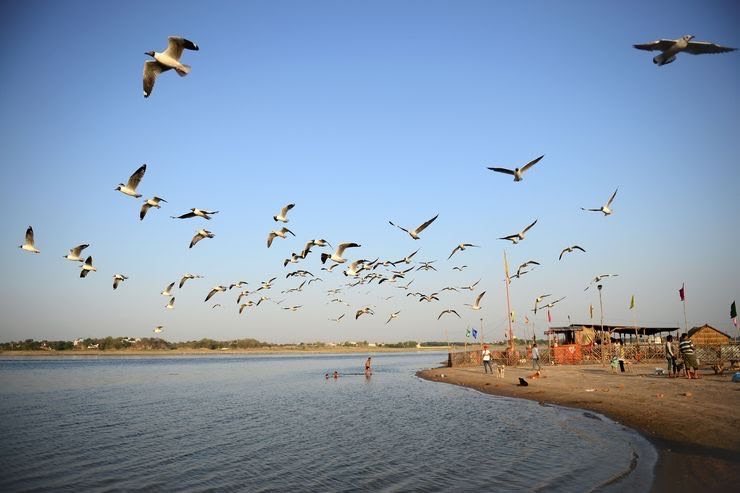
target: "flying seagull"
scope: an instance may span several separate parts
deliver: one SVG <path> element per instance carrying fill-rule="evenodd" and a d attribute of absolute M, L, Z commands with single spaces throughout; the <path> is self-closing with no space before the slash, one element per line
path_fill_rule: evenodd
<path fill-rule="evenodd" d="M 369 307 L 365 307 L 358 310 L 357 310 L 355 319 L 356 318 L 357 320 L 361 315 L 365 314 L 369 314 L 374 315 L 374 314 L 373 310 Z"/>
<path fill-rule="evenodd" d="M 326 253 L 321 253 L 321 260 L 322 264 L 325 264 L 326 260 L 329 259 L 336 263 L 343 263 L 347 261 L 342 256 L 344 252 L 347 248 L 354 248 L 361 247 L 361 245 L 353 242 L 349 243 L 343 243 L 338 245 L 335 251 L 330 255 Z"/>
<path fill-rule="evenodd" d="M 513 244 L 516 244 L 524 239 L 527 232 L 532 227 L 537 223 L 537 218 L 536 220 L 521 231 L 521 232 L 507 236 L 499 238 L 499 239 L 512 241 Z"/>
<path fill-rule="evenodd" d="M 474 303 L 475 304 L 469 305 L 471 304 L 465 304 L 465 306 L 470 306 L 472 310 L 479 310 L 481 309 L 480 302 L 482 298 L 486 293 L 486 291 L 484 291 L 478 295 Z"/>
<path fill-rule="evenodd" d="M 613 212 L 610 207 L 612 202 L 614 199 L 618 191 L 618 187 L 614 192 L 610 198 L 607 203 L 599 208 L 594 209 L 580 208 L 585 211 L 589 211 L 602 212 L 606 216 L 610 215 Z"/>
<path fill-rule="evenodd" d="M 451 253 L 448 258 L 448 260 L 458 251 L 462 251 L 466 249 L 468 247 L 480 247 L 477 245 L 466 243 L 461 243 L 453 249 Z"/>
<path fill-rule="evenodd" d="M 124 194 L 132 197 L 139 198 L 143 195 L 137 193 L 136 189 L 141 181 L 146 171 L 146 164 L 143 164 L 130 176 L 126 184 L 120 183 L 114 190 L 119 191 Z"/>
<path fill-rule="evenodd" d="M 192 239 L 189 248 L 193 248 L 194 244 L 195 245 L 201 240 L 205 238 L 214 238 L 215 235 L 211 232 L 207 230 L 203 229 L 199 229 L 196 233 Z"/>
<path fill-rule="evenodd" d="M 185 219 L 195 217 L 201 217 L 210 221 L 211 217 L 209 216 L 217 213 L 220 211 L 210 211 L 203 209 L 203 210 L 196 208 L 191 208 L 190 211 L 192 212 L 185 213 L 179 216 L 170 216 L 171 218 L 176 219 Z"/>
<path fill-rule="evenodd" d="M 459 266 L 454 266 L 452 270 L 457 270 L 461 272 L 466 268 L 467 268 L 467 265 L 463 265 Z"/>
<path fill-rule="evenodd" d="M 680 38 L 675 40 L 662 39 L 648 43 L 642 44 L 634 44 L 634 48 L 647 51 L 661 51 L 661 53 L 653 58 L 653 63 L 659 66 L 671 63 L 675 60 L 678 53 L 683 52 L 695 55 L 704 54 L 714 54 L 735 51 L 736 48 L 725 47 L 714 43 L 699 41 L 691 41 L 696 36 L 690 35 L 685 35 Z"/>
<path fill-rule="evenodd" d="M 285 223 L 289 222 L 288 218 L 287 217 L 288 211 L 289 211 L 296 205 L 292 203 L 283 207 L 278 215 L 273 216 L 274 221 L 279 221 Z"/>
<path fill-rule="evenodd" d="M 168 303 L 165 307 L 167 309 L 174 309 L 175 297 L 171 297 Z"/>
<path fill-rule="evenodd" d="M 419 249 L 417 249 L 417 250 L 404 257 L 404 258 L 398 261 L 392 262 L 389 263 L 394 266 L 396 265 L 394 264 L 403 263 L 409 264 L 411 263 L 411 259 L 418 253 Z"/>
<path fill-rule="evenodd" d="M 162 290 L 160 294 L 164 296 L 171 296 L 171 291 L 173 288 L 175 284 L 175 282 L 171 282 L 163 291 Z"/>
<path fill-rule="evenodd" d="M 180 59 L 184 49 L 198 51 L 199 47 L 193 42 L 181 37 L 171 36 L 168 39 L 168 45 L 165 51 L 160 53 L 153 51 L 144 52 L 154 60 L 147 60 L 144 65 L 143 74 L 143 89 L 145 98 L 149 97 L 153 89 L 156 78 L 161 73 L 173 69 L 182 77 L 188 74 L 191 70 L 191 66 L 180 63 Z"/>
<path fill-rule="evenodd" d="M 543 295 L 539 295 L 535 300 L 535 302 L 533 311 L 536 315 L 538 308 L 538 304 L 543 301 L 544 298 L 551 296 L 551 294 L 541 294 Z"/>
<path fill-rule="evenodd" d="M 422 224 L 415 229 L 410 231 L 393 223 L 393 222 L 389 221 L 390 224 L 408 233 L 412 238 L 416 240 L 420 239 L 419 234 L 425 229 L 433 222 L 436 220 L 439 214 L 438 214 Z"/>
<path fill-rule="evenodd" d="M 33 240 L 33 229 L 30 225 L 26 231 L 26 239 L 23 244 L 17 247 L 28 252 L 36 253 L 40 253 L 35 244 Z"/>
<path fill-rule="evenodd" d="M 587 251 L 581 247 L 577 245 L 573 245 L 565 248 L 562 250 L 559 256 L 559 260 L 561 260 L 564 254 L 567 253 L 571 253 L 575 250 L 579 250 L 585 253 Z"/>
<path fill-rule="evenodd" d="M 162 332 L 164 327 L 160 325 L 157 325 L 153 330 L 154 333 L 160 333 Z"/>
<path fill-rule="evenodd" d="M 114 291 L 119 285 L 123 281 L 128 279 L 128 277 L 124 275 L 120 274 L 115 274 L 113 277 L 113 287 Z"/>
<path fill-rule="evenodd" d="M 453 309 L 446 309 L 448 310 L 444 310 L 439 314 L 437 319 L 439 320 L 443 315 L 448 314 L 453 314 L 461 318 L 461 316 Z"/>
<path fill-rule="evenodd" d="M 523 174 L 530 168 L 541 160 L 545 156 L 543 155 L 529 162 L 521 168 L 516 168 L 513 170 L 505 168 L 495 167 L 488 167 L 488 169 L 496 172 L 508 174 L 514 176 L 514 182 L 523 181 Z"/>
<path fill-rule="evenodd" d="M 386 323 L 387 324 L 392 320 L 398 317 L 400 313 L 400 311 L 397 311 L 392 313 Z"/>
<path fill-rule="evenodd" d="M 276 237 L 284 238 L 285 240 L 287 232 L 294 236 L 296 235 L 286 227 L 283 227 L 279 230 L 274 230 L 269 233 L 267 240 L 267 247 L 269 248 Z"/>
<path fill-rule="evenodd" d="M 80 256 L 82 251 L 90 245 L 88 244 L 81 244 L 71 249 L 69 254 L 63 257 L 69 260 L 82 262 L 85 260 Z"/>
<path fill-rule="evenodd" d="M 535 265 L 539 266 L 541 264 L 538 262 L 533 260 L 529 260 L 519 265 L 516 272 L 516 276 L 518 277 L 522 274 L 528 271 L 523 271 L 530 265 Z"/>
<path fill-rule="evenodd" d="M 330 319 L 329 320 L 331 321 L 338 322 L 342 321 L 340 320 L 346 315 L 344 314 L 343 314 L 336 318 Z"/>
<path fill-rule="evenodd" d="M 97 271 L 97 270 L 93 265 L 93 260 L 92 256 L 88 256 L 84 263 L 83 262 L 81 273 L 80 271 L 80 276 L 81 278 L 85 278 L 88 274 L 89 272 L 93 271 Z"/>
<path fill-rule="evenodd" d="M 178 288 L 179 287 L 181 290 L 184 285 L 186 281 L 191 279 L 202 278 L 203 276 L 186 273 L 187 274 L 184 274 L 180 280 Z"/>
<path fill-rule="evenodd" d="M 461 289 L 465 289 L 471 291 L 473 291 L 475 287 L 480 281 L 482 279 L 479 279 L 479 280 L 472 284 L 468 286 L 463 286 L 459 288 Z"/>
<path fill-rule="evenodd" d="M 158 209 L 162 207 L 158 204 L 161 202 L 168 202 L 164 199 L 156 196 L 152 197 L 152 198 L 145 200 L 141 208 L 140 213 L 140 220 L 143 220 L 149 208 L 153 207 Z"/>
<path fill-rule="evenodd" d="M 217 285 L 219 286 L 214 286 L 210 292 L 209 292 L 204 301 L 204 302 L 209 300 L 215 293 L 220 292 L 225 292 L 227 289 L 227 287 L 222 285 Z"/>

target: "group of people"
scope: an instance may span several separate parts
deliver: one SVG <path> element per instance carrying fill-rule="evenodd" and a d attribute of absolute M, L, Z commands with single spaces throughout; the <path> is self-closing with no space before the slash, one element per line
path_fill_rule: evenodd
<path fill-rule="evenodd" d="M 482 352 L 482 359 L 484 367 L 484 373 L 493 373 L 493 369 L 492 365 L 493 357 L 488 345 L 484 345 Z M 531 349 L 532 369 L 537 371 L 541 370 L 539 349 L 536 342 L 534 342 Z"/>
<path fill-rule="evenodd" d="M 368 357 L 365 362 L 364 367 L 364 375 L 369 378 L 372 374 L 372 358 Z M 333 378 L 335 379 L 339 378 L 340 374 L 335 370 L 333 374 L 325 373 L 325 379 Z"/>
<path fill-rule="evenodd" d="M 668 378 L 675 378 L 680 376 L 682 370 L 688 379 L 697 379 L 701 377 L 698 374 L 698 361 L 696 355 L 695 348 L 691 340 L 685 332 L 680 336 L 678 348 L 678 354 L 676 353 L 672 335 L 667 336 L 665 344 L 665 355 L 667 362 Z"/>

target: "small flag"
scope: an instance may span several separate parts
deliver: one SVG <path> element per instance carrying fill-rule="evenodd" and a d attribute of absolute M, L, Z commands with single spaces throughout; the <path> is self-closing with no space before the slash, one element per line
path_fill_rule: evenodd
<path fill-rule="evenodd" d="M 510 316 L 512 323 L 515 322 L 515 311 L 512 310 L 510 314 Z"/>
<path fill-rule="evenodd" d="M 549 308 L 547 314 L 548 322 L 551 323 L 552 321 L 552 319 L 551 314 Z"/>
<path fill-rule="evenodd" d="M 478 332 L 474 327 L 472 330 L 472 335 L 475 340 L 477 337 Z"/>
<path fill-rule="evenodd" d="M 684 283 L 682 283 L 682 288 L 679 289 L 679 293 L 680 299 L 681 301 L 685 301 L 685 290 Z"/>
<path fill-rule="evenodd" d="M 589 307 L 590 320 L 591 319 L 593 319 L 593 307 L 592 303 Z"/>
<path fill-rule="evenodd" d="M 466 337 L 470 337 L 471 335 L 471 331 L 469 327 L 466 331 Z"/>
<path fill-rule="evenodd" d="M 737 314 L 736 302 L 734 301 L 733 301 L 730 308 L 730 319 L 731 317 L 733 323 L 736 328 L 738 327 Z"/>
<path fill-rule="evenodd" d="M 632 295 L 629 308 L 630 310 L 634 308 L 635 304 L 635 302 L 634 295 Z"/>

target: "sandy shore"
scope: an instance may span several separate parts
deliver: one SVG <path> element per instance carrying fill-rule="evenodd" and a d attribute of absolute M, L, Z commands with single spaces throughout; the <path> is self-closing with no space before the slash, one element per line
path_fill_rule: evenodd
<path fill-rule="evenodd" d="M 731 383 L 731 374 L 716 376 L 710 371 L 701 373 L 702 379 L 671 378 L 655 375 L 655 368 L 665 366 L 657 364 L 632 365 L 625 374 L 613 373 L 609 367 L 595 366 L 570 366 L 544 367 L 539 378 L 533 378 L 534 372 L 528 368 L 506 367 L 504 379 L 484 373 L 482 367 L 439 368 L 421 371 L 417 375 L 426 379 L 469 387 L 491 394 L 520 398 L 595 411 L 640 432 L 654 443 L 659 451 L 653 492 L 735 491 L 740 479 L 740 383 Z M 526 387 L 518 385 L 518 377 L 522 377 L 530 384 Z"/>

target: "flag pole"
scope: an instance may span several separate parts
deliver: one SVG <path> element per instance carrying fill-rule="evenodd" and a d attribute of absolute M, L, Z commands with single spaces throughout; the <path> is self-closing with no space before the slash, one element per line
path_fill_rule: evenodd
<path fill-rule="evenodd" d="M 512 333 L 511 314 L 510 301 L 509 286 L 510 282 L 507 257 L 504 249 L 503 256 L 504 254 L 504 260 L 506 291 L 507 310 L 508 328 L 508 350 L 511 358 L 513 354 L 513 342 Z"/>

